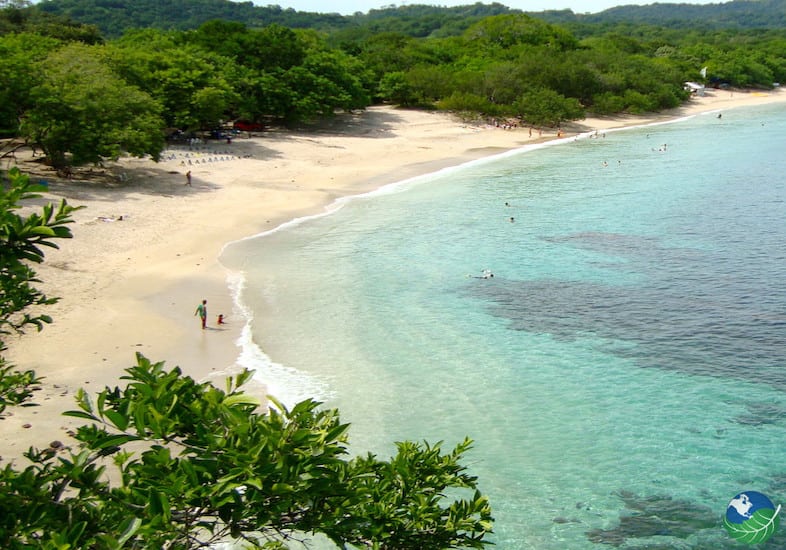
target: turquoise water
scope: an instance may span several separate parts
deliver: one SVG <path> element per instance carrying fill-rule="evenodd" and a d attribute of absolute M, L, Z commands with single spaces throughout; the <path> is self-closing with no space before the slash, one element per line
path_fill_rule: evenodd
<path fill-rule="evenodd" d="M 221 261 L 245 275 L 239 298 L 250 318 L 242 362 L 258 369 L 260 379 L 288 403 L 312 395 L 341 410 L 356 451 L 389 455 L 398 439 L 444 441 L 447 448 L 469 435 L 476 445 L 465 459 L 493 504 L 496 521 L 494 541 L 499 549 L 668 548 L 735 548 L 719 522 L 730 499 L 743 490 L 760 490 L 779 503 L 786 502 L 786 196 L 786 107 L 766 106 L 698 116 L 673 123 L 626 130 L 524 150 L 406 182 L 342 204 L 333 212 L 228 246 Z M 786 547 L 785 527 L 766 546 Z M 491 269 L 494 278 L 474 278 Z"/>

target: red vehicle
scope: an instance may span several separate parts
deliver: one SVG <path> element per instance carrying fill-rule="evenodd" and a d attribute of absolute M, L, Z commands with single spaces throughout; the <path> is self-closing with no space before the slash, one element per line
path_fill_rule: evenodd
<path fill-rule="evenodd" d="M 233 123 L 233 128 L 237 130 L 250 132 L 253 131 L 264 131 L 264 125 L 260 123 L 242 120 L 238 120 Z"/>

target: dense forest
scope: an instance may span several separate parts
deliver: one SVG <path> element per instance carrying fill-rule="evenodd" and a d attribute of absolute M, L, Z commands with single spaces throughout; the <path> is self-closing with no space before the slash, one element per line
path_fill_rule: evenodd
<path fill-rule="evenodd" d="M 76 21 L 97 26 L 108 37 L 118 36 L 130 28 L 193 29 L 212 19 L 241 22 L 251 27 L 259 27 L 275 23 L 292 28 L 308 28 L 329 32 L 337 30 L 362 28 L 374 32 L 399 32 L 416 37 L 458 35 L 482 18 L 500 14 L 524 13 L 551 23 L 600 27 L 623 23 L 635 25 L 655 25 L 663 28 L 712 30 L 727 29 L 763 29 L 786 28 L 786 0 L 738 0 L 701 5 L 686 3 L 654 3 L 647 5 L 623 5 L 597 13 L 575 13 L 570 10 L 552 10 L 540 12 L 523 12 L 498 3 L 477 3 L 454 7 L 420 4 L 386 7 L 346 16 L 330 12 L 327 6 L 324 13 L 310 13 L 282 8 L 276 5 L 256 6 L 251 1 L 237 2 L 225 0 L 42 0 L 37 6 L 47 13 L 69 17 Z"/>
<path fill-rule="evenodd" d="M 126 30 L 133 28 L 157 28 L 169 30 L 193 29 L 210 20 L 219 19 L 244 23 L 252 27 L 260 27 L 275 23 L 292 28 L 308 28 L 329 32 L 341 29 L 363 27 L 371 31 L 395 31 L 421 37 L 436 33 L 458 34 L 469 25 L 484 17 L 506 13 L 521 12 L 496 3 L 487 5 L 480 3 L 454 8 L 444 8 L 422 5 L 405 6 L 398 8 L 386 8 L 345 16 L 334 13 L 301 12 L 290 8 L 284 9 L 276 5 L 256 6 L 250 2 L 236 2 L 228 0 L 140 0 L 133 2 L 110 0 L 44 0 L 37 5 L 41 10 L 54 15 L 66 16 L 80 22 L 97 26 L 107 36 L 118 36 Z"/>
<path fill-rule="evenodd" d="M 621 5 L 596 14 L 572 14 L 562 19 L 553 18 L 543 13 L 545 19 L 551 22 L 603 24 L 625 23 L 656 25 L 676 29 L 695 29 L 710 30 L 729 29 L 782 28 L 786 27 L 786 2 L 782 0 L 735 0 L 727 2 L 699 5 L 684 3 L 678 4 L 654 3 L 646 5 Z"/>
<path fill-rule="evenodd" d="M 219 0 L 47 0 L 35 6 L 23 0 L 6 0 L 0 12 L 0 83 L 0 133 L 20 137 L 40 147 L 55 167 L 94 162 L 123 153 L 157 155 L 171 133 L 216 129 L 231 120 L 261 125 L 296 125 L 381 103 L 452 111 L 474 116 L 509 118 L 530 126 L 554 126 L 592 114 L 641 113 L 676 107 L 688 97 L 684 82 L 695 81 L 709 85 L 767 89 L 786 79 L 786 39 L 775 12 L 784 10 L 786 0 L 737 1 L 707 6 L 677 5 L 657 24 L 634 21 L 660 13 L 658 5 L 617 8 L 600 14 L 579 16 L 568 12 L 544 12 L 541 18 L 494 3 L 448 8 L 418 5 L 381 9 L 346 17 L 335 14 L 311 14 Z M 774 28 L 713 28 L 672 24 L 680 11 L 692 17 L 714 13 L 716 24 L 736 9 L 758 14 L 746 21 L 760 21 L 767 13 Z M 631 10 L 631 19 L 618 19 L 619 10 Z"/>

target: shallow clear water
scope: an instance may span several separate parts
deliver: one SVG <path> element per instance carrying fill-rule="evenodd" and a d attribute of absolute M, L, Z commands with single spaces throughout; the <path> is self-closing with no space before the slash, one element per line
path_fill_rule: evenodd
<path fill-rule="evenodd" d="M 677 122 L 566 141 L 449 170 L 349 201 L 338 211 L 228 246 L 221 261 L 245 275 L 241 299 L 251 318 L 243 360 L 286 402 L 313 395 L 340 409 L 350 423 L 354 449 L 388 455 L 398 439 L 444 441 L 447 448 L 469 435 L 477 443 L 466 459 L 492 503 L 496 520 L 494 541 L 500 549 L 620 548 L 735 548 L 719 523 L 727 504 L 740 490 L 759 489 L 777 502 L 786 502 L 786 163 L 786 108 L 770 106 L 700 116 Z M 786 545 L 782 532 L 767 544 L 774 548 Z M 493 279 L 474 278 L 490 268 Z"/>

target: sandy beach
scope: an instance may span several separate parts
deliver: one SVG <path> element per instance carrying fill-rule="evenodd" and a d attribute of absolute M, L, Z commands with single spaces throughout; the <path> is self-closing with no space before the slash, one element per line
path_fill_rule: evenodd
<path fill-rule="evenodd" d="M 45 264 L 36 268 L 46 292 L 62 299 L 47 311 L 55 320 L 41 332 L 8 339 L 7 359 L 22 370 L 33 369 L 45 379 L 35 398 L 39 406 L 15 409 L 0 424 L 3 434 L 0 457 L 10 461 L 32 445 L 42 447 L 57 439 L 69 444 L 66 432 L 76 423 L 60 414 L 75 407 L 73 396 L 80 387 L 96 393 L 106 385 L 120 385 L 124 369 L 134 365 L 136 351 L 202 380 L 233 371 L 239 350 L 236 344 L 245 320 L 232 301 L 227 272 L 217 260 L 226 243 L 275 228 L 292 219 L 325 211 L 337 198 L 358 194 L 401 180 L 558 136 L 556 131 L 466 124 L 445 113 L 401 110 L 390 107 L 373 107 L 361 113 L 339 115 L 332 123 L 308 132 L 270 131 L 255 135 L 243 134 L 230 142 L 214 141 L 194 146 L 187 143 L 171 144 L 160 162 L 128 158 L 100 169 L 82 170 L 71 181 L 59 179 L 29 156 L 17 155 L 21 169 L 49 182 L 49 192 L 36 205 L 66 199 L 72 205 L 86 207 L 74 213 L 73 240 L 60 242 L 60 250 L 47 251 Z M 648 117 L 589 119 L 563 127 L 564 136 L 660 121 L 705 112 L 758 104 L 786 101 L 786 92 L 780 89 L 770 92 L 710 91 L 677 110 Z M 207 299 L 208 327 L 202 331 L 194 310 L 201 300 Z M 216 323 L 219 313 L 227 319 L 223 326 Z"/>

